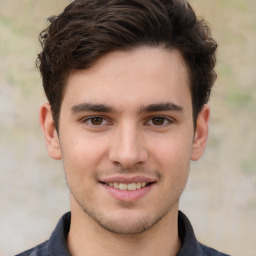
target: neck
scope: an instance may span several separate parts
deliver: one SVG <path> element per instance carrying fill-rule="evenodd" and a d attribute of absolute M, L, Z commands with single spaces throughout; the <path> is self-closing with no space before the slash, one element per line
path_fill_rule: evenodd
<path fill-rule="evenodd" d="M 67 238 L 67 244 L 69 252 L 73 256 L 87 255 L 90 256 L 102 255 L 107 256 L 114 256 L 118 255 L 127 256 L 133 255 L 138 256 L 154 255 L 169 256 L 175 256 L 180 249 L 181 243 L 178 236 L 178 209 L 172 212 L 170 211 L 168 214 L 152 227 L 148 230 L 142 233 L 134 235 L 128 235 L 116 234 L 106 230 L 97 224 L 92 218 L 82 211 L 80 207 L 77 205 L 71 209 L 71 222 L 70 231 Z"/>

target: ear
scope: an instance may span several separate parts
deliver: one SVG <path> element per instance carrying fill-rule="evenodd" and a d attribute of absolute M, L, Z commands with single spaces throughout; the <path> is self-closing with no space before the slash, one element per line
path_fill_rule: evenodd
<path fill-rule="evenodd" d="M 199 114 L 197 118 L 197 123 L 196 127 L 195 132 L 193 143 L 192 153 L 191 160 L 195 161 L 199 159 L 200 159 L 203 154 L 204 153 L 208 135 L 208 127 L 210 112 L 209 106 L 205 104 L 203 108 Z"/>
<path fill-rule="evenodd" d="M 51 108 L 50 104 L 46 102 L 47 103 L 42 104 L 40 108 L 39 118 L 41 127 L 42 128 L 49 156 L 54 159 L 59 160 L 62 158 L 60 144 L 54 121 L 53 120 Z"/>

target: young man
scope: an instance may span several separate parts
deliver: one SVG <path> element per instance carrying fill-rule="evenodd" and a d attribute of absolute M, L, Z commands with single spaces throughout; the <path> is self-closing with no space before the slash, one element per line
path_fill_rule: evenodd
<path fill-rule="evenodd" d="M 198 21 L 193 11 L 187 2 L 182 0 L 75 0 L 57 17 L 52 17 L 50 26 L 41 33 L 42 50 L 38 58 L 38 66 L 42 75 L 44 89 L 49 102 L 42 105 L 40 112 L 40 120 L 50 157 L 63 160 L 65 173 L 70 192 L 71 213 L 67 213 L 61 218 L 49 240 L 19 255 L 74 255 L 105 255 L 146 255 L 177 256 L 226 255 L 199 243 L 196 239 L 191 225 L 185 215 L 178 210 L 179 200 L 187 180 L 191 160 L 197 160 L 203 155 L 208 133 L 209 107 L 206 105 L 216 76 L 214 71 L 216 43 L 211 37 L 207 25 L 202 21 Z"/>

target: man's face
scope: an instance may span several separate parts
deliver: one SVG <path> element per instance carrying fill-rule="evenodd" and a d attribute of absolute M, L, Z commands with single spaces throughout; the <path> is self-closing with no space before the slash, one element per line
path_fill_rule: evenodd
<path fill-rule="evenodd" d="M 59 124 L 59 139 L 60 147 L 54 154 L 50 153 L 54 158 L 63 158 L 63 162 L 67 181 L 71 194 L 71 208 L 82 209 L 87 216 L 106 229 L 116 233 L 133 234 L 147 230 L 162 219 L 167 218 L 177 212 L 179 199 L 187 180 L 191 158 L 196 160 L 202 153 L 194 153 L 194 133 L 192 111 L 192 104 L 187 71 L 183 58 L 177 50 L 166 50 L 158 48 L 143 47 L 130 51 L 116 51 L 106 55 L 97 62 L 93 68 L 73 73 L 68 80 L 61 108 Z"/>

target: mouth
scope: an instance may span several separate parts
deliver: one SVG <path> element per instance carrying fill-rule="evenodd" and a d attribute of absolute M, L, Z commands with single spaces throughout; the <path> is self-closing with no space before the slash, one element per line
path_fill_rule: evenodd
<path fill-rule="evenodd" d="M 105 179 L 100 181 L 100 183 L 112 197 L 120 201 L 124 201 L 129 202 L 137 200 L 143 197 L 151 191 L 154 186 L 157 182 L 157 181 L 147 177 L 139 176 L 135 176 L 137 177 L 114 177 Z"/>
<path fill-rule="evenodd" d="M 111 187 L 124 191 L 133 191 L 138 190 L 145 187 L 150 185 L 151 184 L 153 183 L 151 182 L 141 182 L 125 183 L 112 182 L 108 182 L 106 183 L 102 183 L 104 184 L 110 187 Z"/>

